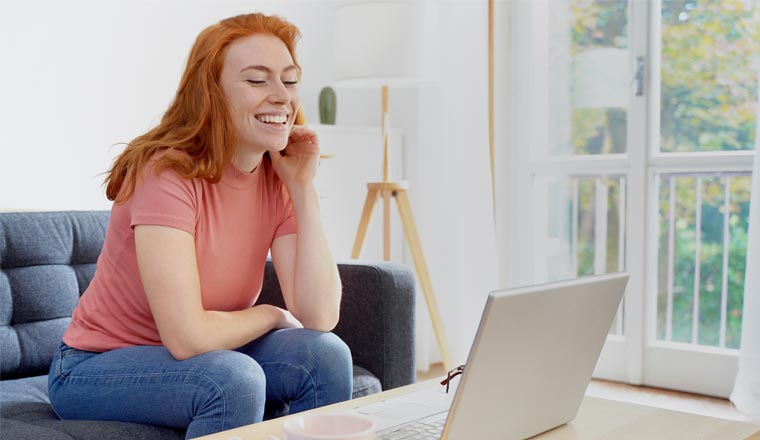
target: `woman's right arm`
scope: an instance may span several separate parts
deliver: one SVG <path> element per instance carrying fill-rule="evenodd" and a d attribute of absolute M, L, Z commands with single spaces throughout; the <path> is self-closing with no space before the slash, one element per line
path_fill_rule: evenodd
<path fill-rule="evenodd" d="M 138 265 L 147 299 L 163 344 L 177 360 L 182 360 L 211 351 L 237 348 L 277 328 L 300 327 L 300 323 L 287 311 L 274 306 L 262 305 L 239 311 L 225 312 L 204 310 L 202 303 L 194 240 L 192 235 L 182 230 L 164 226 L 138 225 L 135 229 L 135 240 Z"/>

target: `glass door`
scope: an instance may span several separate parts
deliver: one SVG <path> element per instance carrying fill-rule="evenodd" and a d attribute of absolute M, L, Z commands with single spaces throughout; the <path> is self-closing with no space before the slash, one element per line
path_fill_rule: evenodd
<path fill-rule="evenodd" d="M 636 172 L 634 162 L 646 149 L 644 96 L 636 97 L 636 88 L 643 88 L 643 75 L 637 63 L 645 47 L 636 41 L 632 11 L 634 6 L 627 1 L 593 1 L 563 0 L 546 2 L 516 2 L 514 39 L 517 57 L 524 52 L 529 59 L 516 58 L 515 84 L 517 101 L 527 123 L 516 128 L 524 139 L 520 144 L 531 145 L 526 160 L 526 179 L 530 180 L 529 221 L 524 227 L 530 231 L 532 282 L 537 283 L 626 270 L 632 273 L 630 287 L 614 321 L 595 376 L 616 380 L 629 381 L 629 341 L 642 339 L 642 330 L 628 323 L 639 321 L 643 308 L 643 263 L 643 245 L 640 239 L 631 240 L 632 234 L 643 233 L 643 222 L 631 215 L 643 211 L 643 171 Z"/>
<path fill-rule="evenodd" d="M 651 135 L 649 229 L 648 341 L 644 367 L 645 380 L 648 384 L 726 397 L 733 386 L 740 344 L 752 161 L 757 113 L 758 58 L 760 49 L 760 3 L 744 0 L 664 0 L 652 4 L 652 92 L 650 106 Z"/>
<path fill-rule="evenodd" d="M 733 383 L 740 339 L 749 192 L 756 123 L 758 71 L 756 61 L 760 55 L 760 3 L 744 0 L 671 0 L 657 1 L 611 0 L 555 0 L 512 3 L 512 72 L 514 130 L 509 155 L 519 165 L 512 170 L 529 189 L 513 197 L 513 212 L 527 213 L 509 226 L 525 232 L 513 240 L 521 248 L 521 270 L 531 275 L 522 282 L 542 282 L 624 270 L 632 275 L 594 376 L 727 397 Z"/>

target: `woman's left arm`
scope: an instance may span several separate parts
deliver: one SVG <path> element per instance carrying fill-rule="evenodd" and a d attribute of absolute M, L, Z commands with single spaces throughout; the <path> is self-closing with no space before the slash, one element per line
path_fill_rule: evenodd
<path fill-rule="evenodd" d="M 269 152 L 276 172 L 288 189 L 294 207 L 296 218 L 296 233 L 275 238 L 271 248 L 273 262 L 276 269 L 287 308 L 306 328 L 322 331 L 331 331 L 338 322 L 342 288 L 336 264 L 327 242 L 321 221 L 319 199 L 314 180 L 319 158 L 319 145 L 315 132 L 305 127 L 294 126 L 289 144 L 284 153 Z"/>

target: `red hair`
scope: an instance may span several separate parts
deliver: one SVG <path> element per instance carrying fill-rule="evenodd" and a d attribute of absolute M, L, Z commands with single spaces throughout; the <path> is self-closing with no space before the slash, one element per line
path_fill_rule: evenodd
<path fill-rule="evenodd" d="M 279 17 L 255 13 L 227 18 L 205 29 L 199 34 L 191 51 L 175 99 L 163 116 L 158 126 L 131 141 L 114 163 L 105 180 L 107 199 L 122 203 L 129 199 L 133 193 L 141 170 L 158 151 L 168 151 L 155 160 L 156 171 L 172 169 L 184 178 L 204 178 L 217 183 L 221 178 L 224 167 L 231 161 L 236 140 L 236 134 L 227 110 L 227 102 L 219 82 L 227 48 L 234 40 L 256 34 L 271 34 L 283 41 L 300 73 L 300 67 L 296 61 L 295 46 L 301 34 L 294 25 Z M 294 123 L 299 125 L 305 123 L 303 112 L 299 107 Z M 185 154 L 170 154 L 178 151 Z"/>

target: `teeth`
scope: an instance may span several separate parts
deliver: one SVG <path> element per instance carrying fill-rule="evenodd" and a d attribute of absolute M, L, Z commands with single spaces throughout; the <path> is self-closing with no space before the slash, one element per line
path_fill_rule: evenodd
<path fill-rule="evenodd" d="M 277 115 L 259 115 L 255 117 L 260 121 L 266 123 L 277 123 L 282 124 L 286 123 L 287 119 L 286 115 L 275 116 Z"/>

